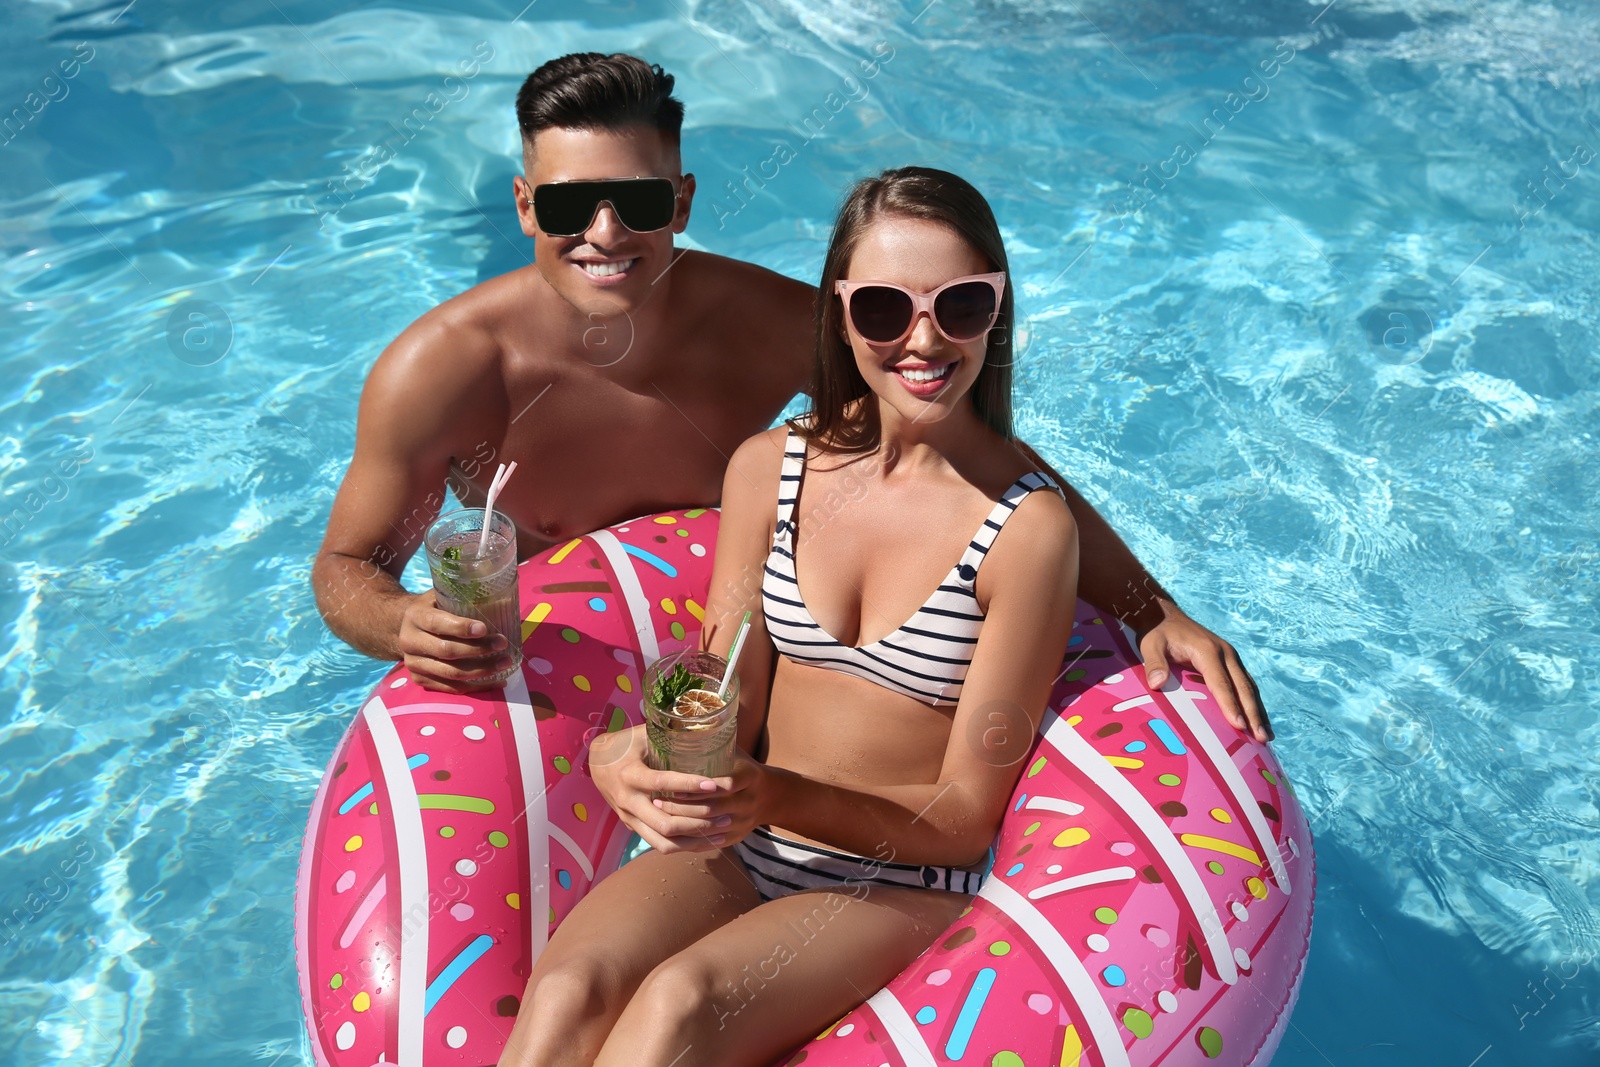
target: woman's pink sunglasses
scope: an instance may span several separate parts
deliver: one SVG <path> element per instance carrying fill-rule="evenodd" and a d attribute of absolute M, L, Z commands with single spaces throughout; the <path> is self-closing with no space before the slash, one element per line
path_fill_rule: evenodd
<path fill-rule="evenodd" d="M 981 337 L 992 327 L 998 316 L 1006 279 L 1004 271 L 955 278 L 926 293 L 919 293 L 895 283 L 863 280 L 838 280 L 835 288 L 843 300 L 848 321 L 864 340 L 877 345 L 896 345 L 908 338 L 919 315 L 926 312 L 939 333 L 953 343 L 966 343 Z"/>

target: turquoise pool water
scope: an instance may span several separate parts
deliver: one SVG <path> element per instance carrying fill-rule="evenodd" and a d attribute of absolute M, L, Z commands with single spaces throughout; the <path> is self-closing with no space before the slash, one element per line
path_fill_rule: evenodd
<path fill-rule="evenodd" d="M 1194 616 L 1239 644 L 1276 716 L 1278 751 L 1314 820 L 1322 884 L 1309 973 L 1278 1064 L 1581 1064 L 1600 1051 L 1600 770 L 1595 692 L 1597 332 L 1600 30 L 1592 5 L 1380 0 L 1317 2 L 735 0 L 412 5 L 9 3 L 0 63 L 0 302 L 0 1064 L 306 1063 L 291 943 L 293 877 L 305 814 L 325 760 L 379 668 L 327 634 L 307 588 L 308 567 L 349 454 L 359 385 L 383 344 L 432 304 L 527 260 L 511 211 L 515 87 L 541 61 L 571 49 L 638 50 L 677 73 L 689 116 L 683 151 L 701 186 L 689 242 L 814 279 L 836 199 L 855 175 L 915 160 L 964 172 L 990 195 L 1008 235 L 1024 322 L 1018 382 L 1021 431 L 1086 491 Z M 425 121 L 404 121 L 466 59 L 482 69 Z M 374 149 L 407 129 L 394 159 Z M 876 54 L 875 78 L 845 80 Z"/>

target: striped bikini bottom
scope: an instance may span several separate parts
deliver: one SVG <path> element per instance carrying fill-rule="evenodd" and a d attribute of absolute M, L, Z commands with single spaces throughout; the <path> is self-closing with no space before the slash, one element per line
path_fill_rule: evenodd
<path fill-rule="evenodd" d="M 981 872 L 940 866 L 893 863 L 778 837 L 763 827 L 755 827 L 749 836 L 732 846 L 742 860 L 764 903 L 804 889 L 843 886 L 897 886 L 976 894 L 986 878 L 994 857 L 992 848 Z"/>

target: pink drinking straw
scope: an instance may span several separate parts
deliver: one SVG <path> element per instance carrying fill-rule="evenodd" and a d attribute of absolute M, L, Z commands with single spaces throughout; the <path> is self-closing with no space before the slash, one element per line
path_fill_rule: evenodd
<path fill-rule="evenodd" d="M 509 477 L 515 470 L 517 465 L 515 460 L 508 465 L 502 463 L 497 470 L 487 494 L 484 508 L 485 514 L 476 555 L 481 558 L 485 553 L 487 541 L 491 526 L 494 503 Z"/>

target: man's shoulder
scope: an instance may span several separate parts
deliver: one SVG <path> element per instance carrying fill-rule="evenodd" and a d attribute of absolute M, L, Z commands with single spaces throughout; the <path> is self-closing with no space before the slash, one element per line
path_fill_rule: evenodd
<path fill-rule="evenodd" d="M 414 321 L 387 348 L 374 371 L 386 365 L 407 372 L 449 368 L 452 376 L 474 378 L 481 374 L 498 373 L 506 335 L 520 306 L 525 315 L 527 302 L 517 300 L 527 285 L 519 270 L 484 281 L 428 310 Z"/>
<path fill-rule="evenodd" d="M 752 262 L 700 249 L 686 248 L 681 253 L 686 265 L 707 273 L 719 272 L 728 276 L 746 279 L 763 280 L 772 284 L 791 287 L 801 290 L 813 290 L 813 286 Z"/>
<path fill-rule="evenodd" d="M 516 325 L 519 314 L 526 317 L 528 280 L 525 272 L 535 269 L 529 266 L 486 280 L 441 303 L 418 318 L 407 332 L 415 332 L 430 341 L 438 340 L 441 335 L 449 335 L 452 344 L 461 341 L 479 348 L 497 346 L 508 327 Z"/>
<path fill-rule="evenodd" d="M 484 384 L 503 380 L 505 322 L 518 282 L 514 272 L 481 283 L 422 314 L 385 348 L 369 372 L 363 396 L 373 404 L 413 413 L 428 412 L 419 422 L 428 424 L 429 433 L 458 420 L 461 406 L 469 404 L 484 417 L 490 417 L 498 390 L 485 390 Z"/>
<path fill-rule="evenodd" d="M 736 296 L 742 304 L 745 300 L 758 300 L 770 309 L 774 303 L 809 310 L 816 287 L 754 263 L 700 250 L 685 249 L 673 269 L 684 274 L 685 287 L 700 298 L 708 300 L 724 299 L 730 295 Z M 726 290 L 738 290 L 731 294 Z"/>
<path fill-rule="evenodd" d="M 816 287 L 755 264 L 705 252 L 687 251 L 680 266 L 689 267 L 674 293 L 675 302 L 682 293 L 681 328 L 689 331 L 720 374 L 727 374 L 729 387 L 757 389 L 764 405 L 782 393 L 770 413 L 775 415 L 785 400 L 803 387 L 810 373 Z M 750 352 L 762 352 L 765 358 L 757 360 L 747 358 Z"/>

